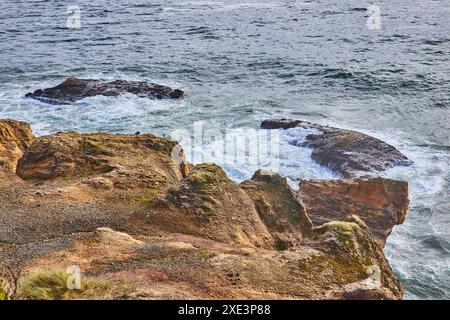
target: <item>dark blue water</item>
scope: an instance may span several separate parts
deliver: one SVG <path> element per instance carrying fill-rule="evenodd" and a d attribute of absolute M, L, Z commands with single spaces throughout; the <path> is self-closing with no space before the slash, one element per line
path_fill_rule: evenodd
<path fill-rule="evenodd" d="M 274 116 L 288 116 L 363 131 L 393 144 L 415 161 L 414 167 L 392 169 L 385 176 L 410 181 L 411 206 L 406 224 L 396 228 L 386 247 L 386 255 L 406 289 L 406 298 L 450 299 L 450 124 L 450 1 L 390 0 L 377 1 L 381 14 L 381 29 L 369 29 L 367 23 L 369 2 L 360 1 L 283 1 L 279 0 L 231 1 L 160 1 L 126 0 L 21 1 L 1 0 L 0 5 L 0 118 L 9 117 L 28 121 L 39 135 L 62 130 L 127 132 L 144 131 L 166 134 L 180 128 L 190 128 L 195 121 L 202 120 L 209 127 L 221 129 L 258 126 L 261 120 Z M 67 106 L 57 107 L 22 99 L 23 94 L 34 89 L 57 84 L 70 75 L 85 77 L 119 78 L 152 81 L 184 89 L 188 94 L 184 101 L 154 101 L 127 96 L 117 98 L 95 97 Z M 333 177 L 332 173 L 316 165 L 308 158 L 308 151 L 286 145 L 282 147 L 283 153 L 280 172 L 295 181 L 303 177 Z M 66 28 L 67 5 L 79 5 L 81 12 L 81 29 Z M 226 167 L 229 174 L 237 180 L 248 176 L 254 168 Z"/>

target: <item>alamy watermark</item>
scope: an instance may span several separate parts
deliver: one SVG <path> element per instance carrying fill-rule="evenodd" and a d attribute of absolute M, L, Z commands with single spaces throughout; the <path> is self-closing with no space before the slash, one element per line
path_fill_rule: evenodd
<path fill-rule="evenodd" d="M 71 290 L 80 290 L 81 288 L 81 268 L 75 265 L 70 265 L 66 270 L 67 277 L 66 284 L 68 289 Z"/>
<path fill-rule="evenodd" d="M 81 8 L 77 5 L 69 5 L 66 10 L 66 13 L 69 15 L 66 21 L 66 27 L 70 29 L 81 29 Z"/>
<path fill-rule="evenodd" d="M 370 5 L 367 9 L 367 14 L 368 12 L 369 16 L 366 23 L 368 29 L 373 30 L 377 30 L 381 29 L 381 9 L 379 6 L 375 5 Z"/>

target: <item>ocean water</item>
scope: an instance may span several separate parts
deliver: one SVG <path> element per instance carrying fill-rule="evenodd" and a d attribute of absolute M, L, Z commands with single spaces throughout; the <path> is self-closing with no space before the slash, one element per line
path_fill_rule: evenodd
<path fill-rule="evenodd" d="M 161 0 L 69 1 L 80 8 L 80 29 L 67 28 L 67 20 L 74 12 L 67 12 L 68 1 L 56 0 L 1 0 L 0 5 L 0 117 L 27 120 L 38 135 L 65 130 L 114 132 L 119 133 L 140 131 L 172 136 L 178 130 L 191 130 L 201 120 L 205 128 L 242 135 L 238 128 L 257 128 L 263 119 L 285 116 L 362 131 L 393 144 L 415 162 L 415 166 L 392 168 L 384 176 L 409 181 L 411 204 L 406 222 L 395 229 L 384 250 L 391 265 L 405 287 L 405 299 L 450 299 L 450 4 L 449 0 L 376 0 L 381 14 L 379 29 L 367 26 L 369 1 L 224 0 L 205 1 Z M 186 99 L 178 101 L 154 101 L 129 95 L 117 97 L 94 97 L 64 106 L 49 105 L 23 98 L 24 94 L 35 89 L 56 85 L 69 76 L 152 81 L 186 90 Z M 311 150 L 295 146 L 298 132 L 283 132 L 280 136 L 277 171 L 286 176 L 293 185 L 301 178 L 339 178 L 336 174 L 314 163 L 310 157 Z M 236 181 L 248 178 L 259 166 L 218 161 Z M 200 153 L 209 154 L 219 146 L 214 142 L 205 144 Z"/>

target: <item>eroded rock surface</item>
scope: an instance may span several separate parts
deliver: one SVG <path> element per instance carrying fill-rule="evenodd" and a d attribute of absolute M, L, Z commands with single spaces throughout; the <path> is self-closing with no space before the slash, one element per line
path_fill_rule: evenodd
<path fill-rule="evenodd" d="M 274 238 L 277 248 L 282 249 L 286 249 L 300 243 L 302 238 L 310 236 L 313 226 L 311 221 L 307 214 L 303 203 L 299 200 L 294 191 L 288 184 L 286 179 L 278 175 L 268 171 L 258 170 L 251 179 L 241 183 L 240 187 L 245 190 L 254 203 L 254 206 L 261 220 L 266 226 Z"/>
<path fill-rule="evenodd" d="M 409 204 L 408 191 L 408 183 L 406 182 L 380 178 L 369 178 L 367 179 L 350 179 L 328 180 L 315 179 L 301 181 L 299 185 L 299 198 L 303 201 L 309 216 L 315 225 L 319 225 L 331 221 L 344 219 L 347 215 L 352 214 L 359 216 L 370 228 L 374 236 L 384 244 L 387 238 L 390 234 L 394 226 L 403 223 L 406 217 Z"/>
<path fill-rule="evenodd" d="M 178 99 L 184 97 L 184 91 L 177 89 L 173 89 L 169 87 L 161 85 L 139 81 L 134 81 L 118 80 L 110 81 L 102 79 L 97 80 L 91 79 L 81 79 L 74 77 L 70 77 L 62 83 L 52 88 L 40 89 L 26 94 L 26 97 L 37 99 L 48 103 L 57 104 L 67 104 L 85 98 L 99 95 L 108 96 L 117 96 L 121 94 L 128 93 L 134 94 L 141 97 L 156 99 Z"/>
<path fill-rule="evenodd" d="M 101 133 L 83 134 L 72 132 L 64 132 L 38 138 L 32 143 L 18 163 L 17 174 L 24 179 L 42 180 L 73 176 L 86 177 L 102 174 L 106 178 L 114 179 L 115 186 L 124 188 L 132 183 L 158 188 L 157 183 L 163 184 L 168 181 L 173 181 L 181 178 L 186 169 L 183 164 L 177 166 L 171 157 L 172 152 L 177 145 L 176 142 L 149 134 L 137 135 L 121 135 Z M 97 179 L 90 182 L 102 186 L 102 181 Z M 104 181 L 103 185 L 107 187 L 108 183 Z"/>
<path fill-rule="evenodd" d="M 289 129 L 293 128 L 314 129 L 318 131 L 318 134 L 308 134 L 302 146 L 313 148 L 312 157 L 316 162 L 333 170 L 341 174 L 345 177 L 359 177 L 375 174 L 398 165 L 410 165 L 413 163 L 408 158 L 394 147 L 376 138 L 359 132 L 314 124 L 306 121 L 287 119 L 274 119 L 262 121 L 261 129 Z"/>
<path fill-rule="evenodd" d="M 18 160 L 22 157 L 25 151 L 31 144 L 34 139 L 34 136 L 29 125 L 24 122 L 8 119 L 4 120 L 0 120 L 0 166 L 9 170 L 15 172 Z"/>
<path fill-rule="evenodd" d="M 47 136 L 36 138 L 19 161 L 16 174 L 0 171 L 0 176 L 7 175 L 0 182 L 0 243 L 27 243 L 90 230 L 97 227 L 113 227 L 117 229 L 126 229 L 126 221 L 132 211 L 147 204 L 156 194 L 181 180 L 192 167 L 186 162 L 180 164 L 172 159 L 172 152 L 178 146 L 176 142 L 149 134 L 137 135 L 119 135 L 102 133 L 82 134 L 71 132 L 65 132 Z M 178 152 L 178 159 L 183 159 L 183 153 Z"/>
<path fill-rule="evenodd" d="M 116 299 L 340 299 L 402 299 L 403 291 L 384 256 L 382 247 L 372 235 L 374 222 L 381 224 L 383 214 L 391 220 L 389 211 L 383 211 L 374 221 L 359 213 L 359 205 L 376 206 L 362 192 L 354 194 L 355 209 L 349 211 L 359 216 L 338 215 L 323 222 L 309 218 L 308 202 L 291 189 L 284 178 L 269 172 L 257 171 L 251 179 L 238 184 L 230 180 L 221 168 L 213 164 L 201 164 L 194 167 L 173 161 L 172 154 L 177 142 L 151 135 L 78 134 L 71 131 L 37 138 L 24 151 L 17 168 L 18 176 L 10 170 L 0 167 L 0 261 L 14 267 L 22 267 L 24 278 L 43 270 L 66 270 L 67 266 L 78 265 L 84 274 L 109 284 L 100 295 Z M 336 198 L 336 211 L 344 207 Z M 396 206 L 387 201 L 384 205 L 395 210 Z M 383 192 L 394 192 L 387 186 Z M 83 297 L 82 291 L 76 297 Z"/>
<path fill-rule="evenodd" d="M 147 226 L 151 231 L 154 227 L 172 232 L 190 234 L 228 243 L 274 249 L 281 248 L 285 249 L 299 243 L 305 235 L 311 235 L 312 225 L 302 205 L 296 198 L 293 191 L 287 184 L 286 180 L 275 174 L 264 176 L 258 171 L 251 180 L 243 182 L 240 186 L 230 180 L 220 167 L 214 164 L 201 164 L 194 167 L 191 173 L 175 188 L 170 188 L 166 193 L 159 195 L 149 207 L 141 210 L 134 215 L 132 220 L 136 225 Z"/>

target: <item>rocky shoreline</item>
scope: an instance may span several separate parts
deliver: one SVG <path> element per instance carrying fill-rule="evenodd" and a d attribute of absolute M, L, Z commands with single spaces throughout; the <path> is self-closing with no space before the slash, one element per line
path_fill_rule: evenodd
<path fill-rule="evenodd" d="M 81 298 L 133 299 L 403 299 L 403 289 L 383 253 L 383 246 L 393 227 L 404 222 L 409 204 L 407 183 L 361 174 L 361 167 L 355 168 L 343 148 L 324 157 L 333 157 L 336 162 L 331 165 L 344 175 L 346 179 L 301 181 L 298 190 L 292 189 L 284 178 L 274 173 L 256 171 L 252 178 L 239 184 L 231 180 L 219 166 L 207 163 L 194 166 L 184 161 L 180 164 L 172 159 L 172 153 L 178 142 L 150 134 L 129 135 L 123 134 L 62 132 L 36 138 L 27 123 L 13 120 L 0 120 L 0 257 L 0 261 L 15 268 L 22 268 L 25 279 L 42 270 L 63 270 L 72 265 L 78 266 L 85 276 L 107 283 L 101 294 Z M 324 136 L 317 142 L 315 136 L 308 139 L 318 149 L 327 149 L 332 141 L 334 146 L 353 146 L 358 160 L 366 150 L 362 146 L 369 145 L 376 151 L 366 157 L 363 167 L 371 172 L 382 169 L 377 164 L 367 165 L 371 158 L 385 155 L 383 168 L 409 161 L 393 147 L 377 141 L 374 148 L 373 138 L 353 132 L 321 127 Z M 280 124 L 264 122 L 263 128 L 284 128 Z M 343 135 L 348 138 L 349 144 L 335 142 Z M 324 165 L 328 165 L 318 154 L 315 159 Z M 34 298 L 23 291 L 24 298 Z M 305 125 L 297 121 L 294 126 Z"/>

